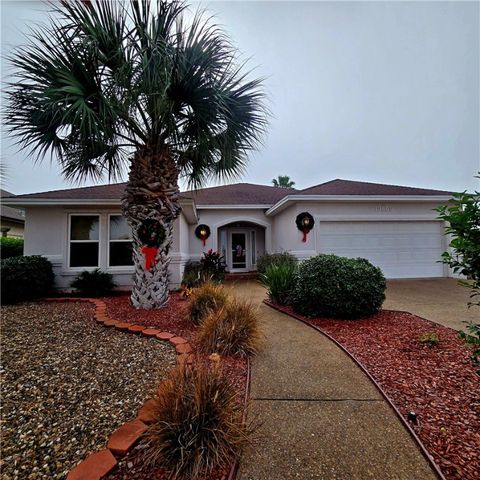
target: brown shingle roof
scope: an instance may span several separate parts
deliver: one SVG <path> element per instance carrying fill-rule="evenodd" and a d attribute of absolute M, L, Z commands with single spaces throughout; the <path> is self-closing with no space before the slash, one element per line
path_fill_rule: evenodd
<path fill-rule="evenodd" d="M 238 183 L 236 184 L 200 189 L 196 191 L 183 192 L 182 195 L 188 198 L 193 198 L 197 205 L 273 205 L 285 196 L 296 192 L 295 189 L 277 187 L 245 183 Z"/>
<path fill-rule="evenodd" d="M 23 210 L 10 207 L 1 205 L 0 213 L 2 217 L 13 220 L 19 222 L 25 222 L 25 215 Z M 14 197 L 15 195 L 10 192 L 6 191 L 7 190 L 0 189 L 0 197 Z"/>
<path fill-rule="evenodd" d="M 450 195 L 451 192 L 437 190 L 352 181 L 337 179 L 301 190 L 290 189 L 246 183 L 242 183 L 206 188 L 195 191 L 182 192 L 182 198 L 192 198 L 197 205 L 261 205 L 272 206 L 287 195 L 384 195 L 388 196 L 401 195 Z M 121 200 L 125 187 L 125 183 L 112 184 L 34 193 L 14 196 L 19 199 L 40 199 L 75 200 Z"/>
<path fill-rule="evenodd" d="M 382 196 L 409 195 L 451 195 L 453 192 L 420 188 L 392 185 L 347 180 L 339 179 L 335 179 L 324 183 L 295 192 L 295 194 L 302 195 L 378 195 Z"/>

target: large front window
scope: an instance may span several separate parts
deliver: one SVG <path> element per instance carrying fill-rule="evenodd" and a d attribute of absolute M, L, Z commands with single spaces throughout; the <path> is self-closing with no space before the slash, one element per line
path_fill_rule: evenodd
<path fill-rule="evenodd" d="M 132 236 L 131 229 L 125 217 L 118 215 L 110 215 L 109 218 L 110 225 L 109 226 L 109 266 L 113 267 L 122 266 L 129 266 L 133 265 L 132 252 Z"/>
<path fill-rule="evenodd" d="M 99 263 L 99 215 L 72 215 L 70 218 L 70 233 L 69 244 L 70 246 L 69 267 L 98 267 Z"/>

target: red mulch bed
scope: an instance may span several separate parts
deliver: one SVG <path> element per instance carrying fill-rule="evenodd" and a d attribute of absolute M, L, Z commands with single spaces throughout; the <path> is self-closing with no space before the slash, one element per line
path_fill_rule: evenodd
<path fill-rule="evenodd" d="M 447 479 L 476 480 L 480 478 L 480 378 L 470 360 L 471 351 L 457 336 L 456 331 L 421 318 L 410 313 L 384 310 L 369 318 L 360 320 L 339 320 L 324 318 L 304 318 L 333 337 L 364 365 L 404 416 L 410 411 L 416 412 L 419 420 L 418 425 L 411 425 Z M 437 346 L 430 347 L 417 341 L 424 332 L 435 332 L 441 341 Z M 291 307 L 280 307 L 287 313 L 292 313 Z"/>
<path fill-rule="evenodd" d="M 167 307 L 157 310 L 136 309 L 130 305 L 130 299 L 128 295 L 120 295 L 101 298 L 107 304 L 107 315 L 116 320 L 150 327 L 173 333 L 186 339 L 195 350 L 195 335 L 197 327 L 186 318 L 186 313 L 188 301 L 177 292 L 172 292 Z M 118 467 L 105 478 L 109 480 L 166 480 L 170 477 L 162 469 L 146 467 L 142 462 L 141 445 L 135 448 L 119 461 Z M 234 384 L 238 390 L 239 397 L 243 400 L 247 387 L 247 359 L 240 357 L 222 357 L 222 364 L 227 376 Z M 219 469 L 210 476 L 208 480 L 225 480 L 228 476 L 229 472 Z"/>

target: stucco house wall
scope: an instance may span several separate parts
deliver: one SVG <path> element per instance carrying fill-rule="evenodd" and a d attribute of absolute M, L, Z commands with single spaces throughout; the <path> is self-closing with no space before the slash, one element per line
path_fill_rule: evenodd
<path fill-rule="evenodd" d="M 72 280 L 82 271 L 94 268 L 71 268 L 68 264 L 69 238 L 69 216 L 73 214 L 100 215 L 99 244 L 99 263 L 98 268 L 113 275 L 119 289 L 128 289 L 132 284 L 134 266 L 116 267 L 110 267 L 107 260 L 108 256 L 108 227 L 109 215 L 121 215 L 120 209 L 98 205 L 92 205 L 87 207 L 30 207 L 26 208 L 26 221 L 24 255 L 43 255 L 52 263 L 56 279 L 56 288 L 63 289 L 68 289 Z M 188 259 L 188 225 L 183 214 L 174 222 L 174 230 L 170 269 L 170 279 L 172 287 L 180 285 L 184 265 Z"/>
<path fill-rule="evenodd" d="M 190 260 L 197 261 L 210 249 L 225 252 L 228 271 L 241 272 L 256 270 L 256 261 L 261 254 L 288 251 L 301 261 L 319 253 L 332 253 L 345 256 L 361 256 L 380 266 L 389 278 L 419 278 L 429 276 L 453 276 L 451 272 L 439 262 L 442 252 L 447 249 L 448 239 L 444 234 L 444 224 L 438 220 L 434 208 L 449 201 L 451 192 L 335 179 L 300 191 L 250 184 L 236 184 L 181 193 L 182 215 L 174 222 L 173 243 L 170 255 L 170 285 L 173 289 L 180 284 L 185 265 Z M 120 288 L 130 288 L 134 266 L 113 267 L 108 265 L 109 248 L 112 244 L 109 238 L 110 215 L 121 215 L 120 201 L 126 184 L 107 185 L 16 196 L 4 200 L 8 205 L 26 209 L 25 255 L 44 255 L 52 262 L 57 278 L 57 288 L 67 289 L 74 277 L 87 267 L 69 268 L 69 219 L 76 214 L 99 215 L 99 268 L 114 275 L 114 279 Z M 304 243 L 294 221 L 300 212 L 308 212 L 315 218 L 315 226 Z M 195 228 L 201 224 L 209 225 L 211 233 L 205 244 L 195 236 Z M 76 247 L 77 262 L 90 254 L 88 249 Z M 126 252 L 120 248 L 124 254 L 116 257 L 123 261 Z M 115 241 L 129 241 L 124 235 Z"/>

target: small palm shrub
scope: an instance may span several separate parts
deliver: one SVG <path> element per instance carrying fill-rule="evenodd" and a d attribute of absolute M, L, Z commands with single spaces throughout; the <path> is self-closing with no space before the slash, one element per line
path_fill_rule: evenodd
<path fill-rule="evenodd" d="M 221 308 L 227 304 L 229 300 L 229 295 L 223 286 L 215 284 L 209 281 L 194 290 L 190 296 L 187 312 L 189 320 L 198 325 L 210 311 L 216 309 Z"/>
<path fill-rule="evenodd" d="M 253 425 L 243 422 L 243 408 L 233 385 L 222 371 L 221 366 L 217 363 L 208 365 L 205 361 L 196 361 L 194 368 L 184 365 L 176 367 L 158 389 L 151 408 L 152 415 L 155 420 L 151 423 L 143 438 L 145 462 L 153 466 L 161 466 L 171 473 L 171 478 L 185 478 L 192 479 L 200 476 L 208 478 L 215 467 L 227 467 L 234 459 L 238 459 L 243 449 L 247 446 L 254 431 Z"/>
<path fill-rule="evenodd" d="M 274 253 L 272 254 L 266 253 L 261 256 L 257 259 L 257 271 L 261 274 L 265 274 L 268 267 L 272 265 L 285 264 L 289 264 L 293 266 L 297 265 L 297 260 L 293 255 L 288 252 L 281 253 Z"/>
<path fill-rule="evenodd" d="M 353 259 L 334 255 L 318 255 L 303 262 L 299 265 L 296 277 L 296 284 L 292 296 L 292 304 L 295 311 L 306 316 L 325 316 L 337 318 L 354 319 L 370 316 L 378 311 L 381 307 L 385 298 L 386 281 L 381 270 L 371 264 L 368 260 L 360 258 Z"/>
<path fill-rule="evenodd" d="M 98 268 L 92 271 L 83 271 L 71 282 L 70 286 L 78 291 L 82 296 L 93 297 L 97 297 L 107 295 L 112 292 L 116 285 L 113 280 L 113 276 L 110 273 L 103 272 Z"/>
<path fill-rule="evenodd" d="M 24 249 L 24 240 L 20 238 L 4 237 L 0 237 L 0 259 L 6 259 L 11 257 L 22 256 Z"/>
<path fill-rule="evenodd" d="M 12 304 L 48 295 L 52 290 L 54 282 L 54 275 L 51 263 L 45 258 L 41 256 L 20 256 L 8 258 L 2 261 L 0 269 L 1 279 L 1 300 L 3 304 Z"/>
<path fill-rule="evenodd" d="M 293 264 L 289 262 L 283 262 L 285 263 L 273 264 L 267 266 L 265 273 L 260 275 L 260 279 L 267 289 L 270 300 L 275 303 L 282 305 L 286 305 L 290 303 L 290 299 L 295 285 L 295 279 L 297 264 Z"/>
<path fill-rule="evenodd" d="M 473 364 L 476 369 L 476 373 L 480 376 L 480 323 L 467 322 L 467 329 L 468 333 L 464 331 L 459 331 L 458 336 L 468 345 L 472 348 L 472 352 L 471 359 Z"/>
<path fill-rule="evenodd" d="M 197 342 L 200 350 L 207 353 L 215 352 L 224 355 L 232 355 L 236 354 L 245 355 L 255 354 L 258 350 L 261 342 L 258 311 L 250 303 L 243 301 L 233 300 L 222 308 L 211 311 L 204 319 L 201 324 L 197 333 Z"/>

